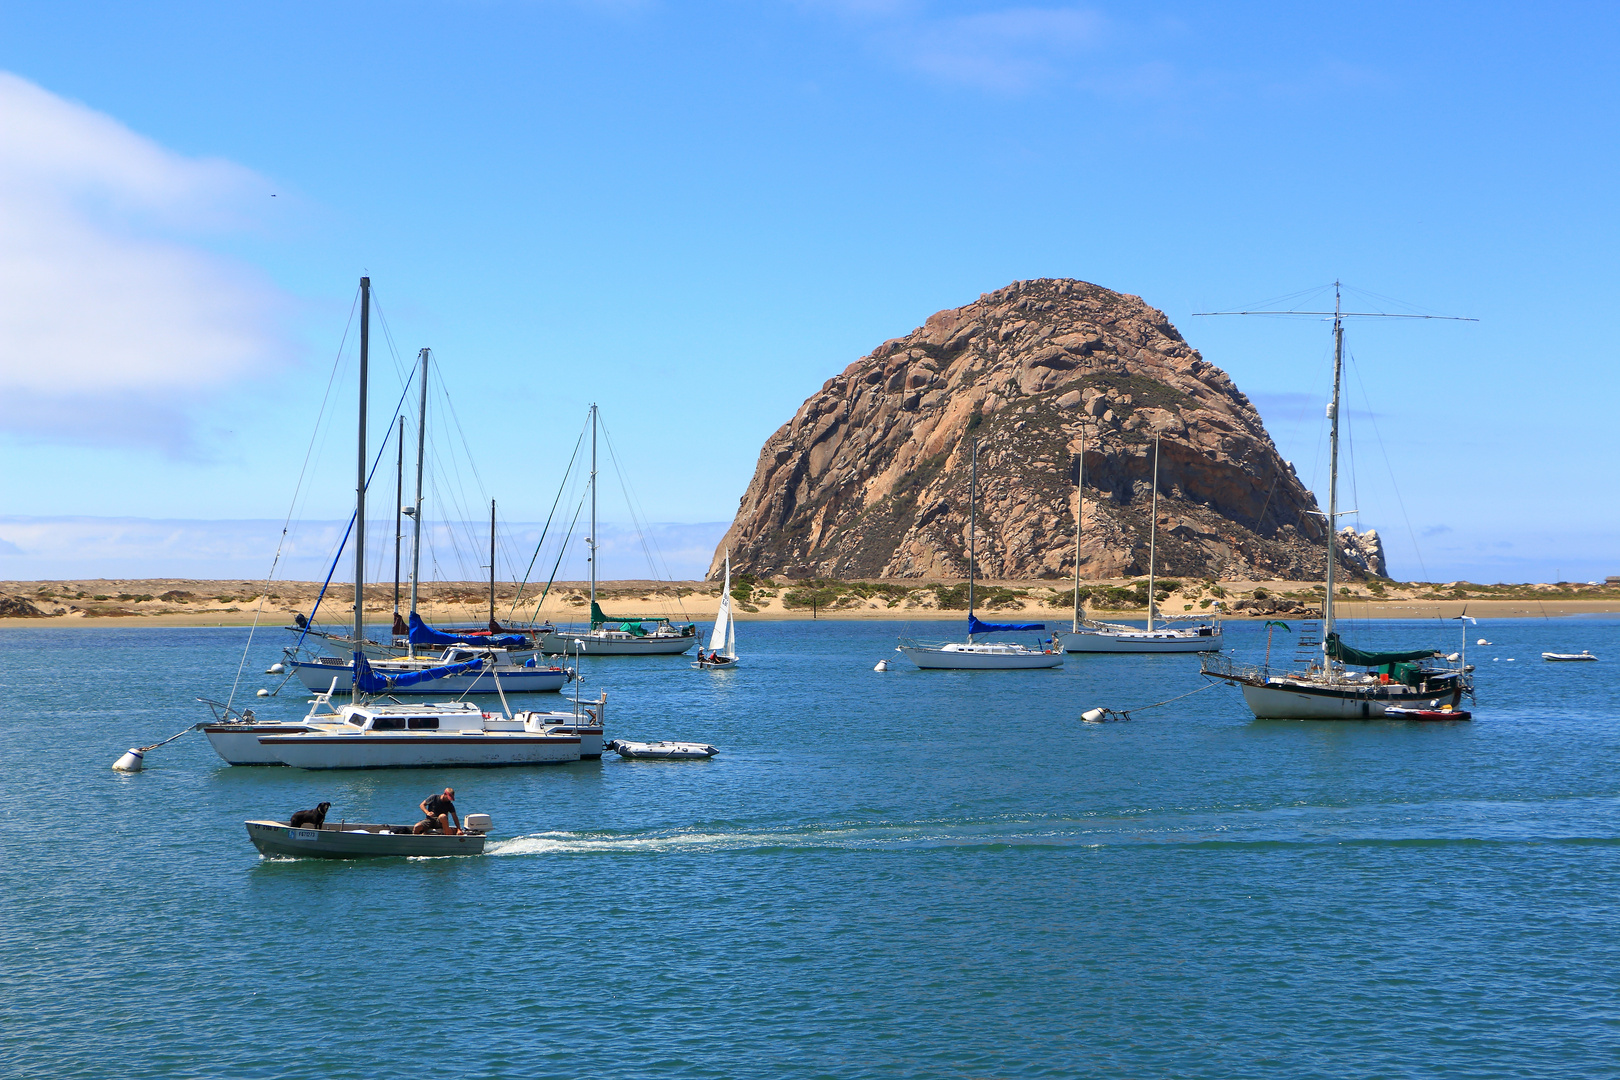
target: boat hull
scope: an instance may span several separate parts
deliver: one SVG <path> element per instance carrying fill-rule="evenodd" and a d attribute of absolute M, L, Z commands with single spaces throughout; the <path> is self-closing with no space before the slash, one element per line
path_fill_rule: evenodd
<path fill-rule="evenodd" d="M 550 655 L 579 653 L 592 656 L 676 655 L 688 652 L 697 641 L 696 636 L 683 636 L 612 639 L 594 638 L 587 634 L 571 635 L 559 633 L 545 636 L 541 641 L 541 650 Z"/>
<path fill-rule="evenodd" d="M 920 668 L 926 670 L 1015 670 L 1057 668 L 1063 664 L 1063 654 L 1038 652 L 1018 653 L 993 653 L 957 652 L 918 646 L 900 646 L 899 651 Z"/>
<path fill-rule="evenodd" d="M 474 693 L 536 693 L 560 691 L 567 682 L 568 674 L 561 668 L 515 668 L 499 671 L 499 688 L 490 670 L 452 675 L 401 688 L 391 689 L 387 693 L 397 696 L 411 696 Z M 291 666 L 301 682 L 311 691 L 326 692 L 336 678 L 335 693 L 349 693 L 353 690 L 353 662 L 328 663 L 292 661 Z M 378 669 L 380 674 L 386 674 L 386 669 Z"/>
<path fill-rule="evenodd" d="M 311 733 L 268 736 L 260 742 L 288 766 L 312 770 L 341 769 L 474 767 L 527 766 L 573 762 L 581 759 L 582 737 L 577 735 L 466 731 L 405 734 L 363 732 L 336 734 Z"/>
<path fill-rule="evenodd" d="M 1431 702 L 1456 705 L 1461 699 L 1460 691 L 1448 689 L 1441 693 L 1422 694 L 1405 686 L 1387 685 L 1339 688 L 1270 683 L 1260 685 L 1241 681 L 1239 686 L 1249 707 L 1257 719 L 1291 719 L 1358 720 L 1383 718 L 1388 707 L 1424 708 Z"/>
<path fill-rule="evenodd" d="M 377 857 L 439 857 L 483 854 L 486 838 L 484 833 L 464 833 L 460 835 L 430 834 L 416 835 L 409 832 L 409 826 L 351 825 L 327 825 L 320 829 L 294 829 L 284 823 L 269 821 L 247 821 L 245 825 L 250 839 L 261 853 L 267 856 L 342 859 Z M 373 831 L 382 828 L 407 831 L 383 834 Z"/>
<path fill-rule="evenodd" d="M 1064 653 L 1186 653 L 1219 651 L 1222 647 L 1222 634 L 1217 628 L 1211 634 L 1203 635 L 1181 631 L 1133 631 L 1117 632 L 1084 630 L 1056 634 L 1057 640 Z"/>
<path fill-rule="evenodd" d="M 275 753 L 260 744 L 259 738 L 266 735 L 297 734 L 311 730 L 307 725 L 293 724 L 209 724 L 202 729 L 218 755 L 231 766 L 280 766 L 285 764 Z"/>

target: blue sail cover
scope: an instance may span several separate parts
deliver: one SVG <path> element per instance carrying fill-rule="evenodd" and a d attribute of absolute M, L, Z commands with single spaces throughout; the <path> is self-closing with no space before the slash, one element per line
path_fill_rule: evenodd
<path fill-rule="evenodd" d="M 354 653 L 354 687 L 361 693 L 376 694 L 478 669 L 485 664 L 485 658 L 479 657 L 468 661 L 395 675 L 380 675 L 373 669 L 362 653 Z"/>
<path fill-rule="evenodd" d="M 1000 632 L 1025 631 L 1041 631 L 1045 629 L 1045 623 L 987 623 L 970 614 L 968 625 L 968 634 L 973 635 Z"/>
<path fill-rule="evenodd" d="M 487 635 L 465 636 L 450 634 L 434 629 L 423 621 L 417 613 L 413 612 L 409 616 L 408 639 L 412 645 L 482 645 L 509 648 L 519 648 L 525 645 L 525 639 L 517 635 Z"/>

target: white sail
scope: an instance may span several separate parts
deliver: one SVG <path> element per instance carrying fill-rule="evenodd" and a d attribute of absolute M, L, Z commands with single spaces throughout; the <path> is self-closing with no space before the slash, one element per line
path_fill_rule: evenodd
<path fill-rule="evenodd" d="M 726 656 L 734 656 L 735 635 L 731 609 L 729 558 L 729 552 L 726 556 L 724 586 L 709 645 L 710 652 L 719 652 Z"/>

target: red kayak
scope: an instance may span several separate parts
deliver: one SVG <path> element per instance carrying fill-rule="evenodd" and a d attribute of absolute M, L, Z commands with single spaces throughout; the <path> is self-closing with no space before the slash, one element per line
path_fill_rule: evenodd
<path fill-rule="evenodd" d="M 1463 710 L 1449 709 L 1424 709 L 1397 707 L 1386 707 L 1383 716 L 1400 719 L 1420 721 L 1465 721 L 1471 719 L 1471 713 Z"/>

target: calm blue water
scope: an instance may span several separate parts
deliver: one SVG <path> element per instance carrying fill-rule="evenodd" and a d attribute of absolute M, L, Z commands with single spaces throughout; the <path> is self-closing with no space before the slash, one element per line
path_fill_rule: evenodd
<path fill-rule="evenodd" d="M 870 670 L 893 647 L 895 626 L 869 623 L 742 623 L 743 669 L 709 674 L 665 658 L 587 660 L 587 692 L 609 691 L 610 736 L 710 740 L 724 750 L 712 763 L 590 763 L 530 770 L 325 773 L 225 767 L 198 734 L 153 752 L 141 775 L 112 773 L 117 755 L 201 719 L 194 695 L 224 696 L 247 632 L 238 629 L 0 631 L 0 751 L 8 812 L 0 830 L 0 1073 L 7 1076 L 1108 1077 L 1588 1077 L 1620 1075 L 1620 708 L 1620 619 L 1482 622 L 1477 720 L 1464 724 L 1253 722 L 1235 690 L 1220 686 L 1124 724 L 1081 725 L 1089 706 L 1133 707 L 1197 688 L 1195 657 L 1072 657 L 1060 672 L 958 673 Z M 451 782 L 463 810 L 491 812 L 501 839 L 484 858 L 332 863 L 260 860 L 241 823 L 331 801 L 338 817 L 410 820 L 425 794 Z M 1370 624 L 1352 636 L 1362 646 L 1457 643 L 1456 624 Z M 272 631 L 255 644 L 246 692 L 263 685 L 282 640 Z M 1254 624 L 1228 624 L 1237 654 L 1258 660 L 1265 641 Z M 1547 665 L 1540 651 L 1587 648 L 1599 664 Z M 266 718 L 301 716 L 302 698 L 252 702 Z"/>

